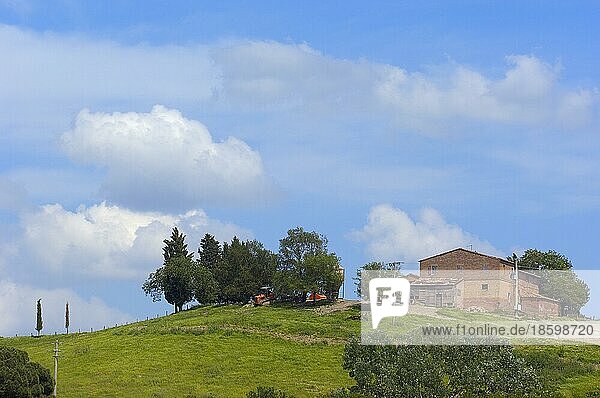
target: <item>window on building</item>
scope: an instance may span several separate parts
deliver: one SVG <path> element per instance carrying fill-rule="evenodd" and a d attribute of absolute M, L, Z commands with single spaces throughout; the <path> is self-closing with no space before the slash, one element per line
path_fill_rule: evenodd
<path fill-rule="evenodd" d="M 433 275 L 437 273 L 437 267 L 438 269 L 437 265 L 430 265 L 428 271 L 429 271 L 429 275 Z"/>
<path fill-rule="evenodd" d="M 489 289 L 489 285 L 486 283 L 487 284 L 482 284 L 481 287 L 482 290 L 487 291 Z"/>

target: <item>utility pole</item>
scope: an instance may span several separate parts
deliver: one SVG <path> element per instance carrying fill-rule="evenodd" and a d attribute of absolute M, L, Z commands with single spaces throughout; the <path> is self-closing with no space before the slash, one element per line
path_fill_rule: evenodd
<path fill-rule="evenodd" d="M 58 365 L 59 350 L 58 347 L 59 343 L 57 339 L 55 342 L 54 353 L 53 358 L 54 356 L 54 384 L 53 397 L 57 397 L 57 385 Z"/>
<path fill-rule="evenodd" d="M 515 274 L 515 303 L 514 307 L 515 313 L 515 317 L 518 317 L 519 307 L 519 287 L 518 262 L 518 258 L 515 254 L 514 258 Z"/>

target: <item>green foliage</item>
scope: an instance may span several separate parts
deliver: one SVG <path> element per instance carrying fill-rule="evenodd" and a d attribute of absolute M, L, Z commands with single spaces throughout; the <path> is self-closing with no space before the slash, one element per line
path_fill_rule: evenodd
<path fill-rule="evenodd" d="M 287 236 L 281 239 L 278 257 L 278 272 L 275 279 L 276 290 L 279 294 L 304 298 L 308 292 L 328 293 L 329 297 L 337 294 L 342 282 L 342 276 L 340 272 L 340 259 L 333 253 L 329 253 L 327 247 L 328 242 L 326 237 L 314 231 L 310 232 L 306 231 L 301 227 L 288 230 Z"/>
<path fill-rule="evenodd" d="M 260 386 L 253 390 L 247 393 L 246 397 L 249 398 L 294 398 L 294 396 L 286 393 L 280 390 L 277 390 L 273 387 L 266 387 Z"/>
<path fill-rule="evenodd" d="M 356 392 L 350 390 L 345 388 L 341 389 L 338 389 L 334 390 L 327 394 L 322 396 L 321 398 L 372 398 L 372 397 Z"/>
<path fill-rule="evenodd" d="M 69 305 L 67 301 L 65 308 L 65 327 L 67 335 L 69 333 L 70 319 Z"/>
<path fill-rule="evenodd" d="M 49 371 L 37 363 L 33 362 L 29 362 L 29 358 L 26 352 L 10 347 L 0 347 L 0 397 L 7 398 L 21 398 L 48 397 L 52 394 L 53 388 L 53 380 Z"/>
<path fill-rule="evenodd" d="M 353 278 L 355 286 L 355 290 L 358 296 L 362 298 L 363 300 L 368 298 L 369 293 L 368 291 L 362 292 L 361 284 L 362 279 L 362 275 L 363 271 L 377 271 L 386 270 L 387 266 L 382 262 L 369 262 L 357 269 L 355 278 Z"/>
<path fill-rule="evenodd" d="M 43 328 L 42 309 L 41 300 L 40 298 L 37 302 L 37 306 L 36 323 L 36 330 L 39 337 L 40 333 Z"/>
<path fill-rule="evenodd" d="M 218 291 L 218 285 L 211 271 L 203 265 L 198 264 L 194 268 L 192 278 L 192 283 L 193 295 L 198 303 L 205 304 L 212 303 L 216 300 Z"/>
<path fill-rule="evenodd" d="M 196 263 L 188 257 L 175 257 L 167 261 L 166 265 L 158 269 L 153 273 L 151 273 L 148 279 L 143 285 L 143 289 L 145 293 L 151 295 L 154 301 L 159 301 L 163 294 L 166 301 L 174 306 L 175 312 L 179 312 L 182 308 L 184 304 L 192 300 L 195 288 L 193 281 L 194 272 L 196 268 Z"/>
<path fill-rule="evenodd" d="M 207 233 L 201 240 L 199 250 L 198 248 L 199 258 L 199 263 L 204 267 L 212 271 L 218 264 L 222 257 L 222 251 L 221 247 L 219 243 L 214 236 Z"/>
<path fill-rule="evenodd" d="M 213 270 L 213 273 L 219 287 L 219 301 L 224 302 L 247 302 L 261 287 L 272 283 L 274 274 L 276 270 L 276 258 L 274 254 L 263 247 L 261 243 L 255 240 L 242 242 L 235 236 L 230 244 L 224 243 L 222 257 Z"/>
<path fill-rule="evenodd" d="M 553 250 L 543 252 L 536 249 L 527 249 L 519 259 L 519 268 L 524 269 L 536 270 L 540 269 L 545 270 L 568 270 L 572 268 L 572 263 L 566 256 Z M 508 259 L 512 261 L 512 257 Z"/>
<path fill-rule="evenodd" d="M 562 271 L 542 271 L 543 280 L 540 286 L 540 292 L 541 294 L 560 301 L 563 307 L 563 313 L 566 315 L 578 315 L 582 307 L 589 301 L 590 295 L 590 290 L 586 283 L 579 278 L 572 269 Z"/>
<path fill-rule="evenodd" d="M 354 340 L 346 345 L 343 366 L 356 381 L 356 391 L 378 398 L 397 397 L 431 396 L 440 397 L 501 395 L 505 397 L 514 396 L 532 396 L 540 390 L 541 385 L 537 375 L 532 367 L 527 365 L 524 360 L 516 356 L 510 346 L 365 346 Z"/>
<path fill-rule="evenodd" d="M 326 237 L 314 231 L 310 232 L 304 231 L 303 227 L 298 227 L 288 230 L 286 237 L 280 240 L 279 261 L 280 266 L 284 269 L 292 269 L 297 268 L 307 255 L 311 255 L 326 254 L 328 241 Z"/>
<path fill-rule="evenodd" d="M 193 253 L 190 253 L 187 248 L 187 244 L 185 242 L 185 235 L 179 232 L 178 228 L 174 227 L 172 231 L 171 238 L 163 241 L 165 245 L 163 249 L 163 256 L 164 260 L 163 265 L 166 265 L 170 259 L 181 257 L 193 258 Z"/>
<path fill-rule="evenodd" d="M 163 282 L 163 293 L 167 302 L 175 306 L 175 312 L 181 311 L 184 304 L 188 303 L 193 299 L 194 293 L 193 277 L 196 266 L 196 263 L 188 257 L 184 257 L 180 256 L 169 259 L 162 272 Z"/>
<path fill-rule="evenodd" d="M 564 255 L 553 250 L 545 252 L 535 249 L 528 249 L 519 259 L 519 268 L 529 270 L 542 270 L 539 274 L 543 278 L 540 287 L 540 293 L 548 297 L 561 301 L 564 313 L 576 315 L 580 310 L 589 300 L 589 289 L 585 282 L 578 278 L 572 269 L 572 262 Z"/>
<path fill-rule="evenodd" d="M 340 271 L 340 259 L 333 253 L 328 254 L 319 254 L 306 256 L 303 263 L 304 268 L 304 280 L 303 286 L 307 291 L 314 292 L 325 292 L 329 298 L 335 295 L 339 290 L 343 281 Z"/>
<path fill-rule="evenodd" d="M 152 297 L 153 301 L 160 301 L 163 294 L 166 301 L 174 306 L 176 312 L 180 312 L 184 304 L 192 300 L 194 293 L 194 272 L 196 268 L 196 262 L 193 261 L 193 253 L 188 252 L 184 234 L 180 233 L 176 226 L 174 227 L 171 235 L 171 239 L 164 240 L 165 246 L 163 249 L 164 264 L 153 273 L 151 273 L 142 287 L 144 292 Z"/>

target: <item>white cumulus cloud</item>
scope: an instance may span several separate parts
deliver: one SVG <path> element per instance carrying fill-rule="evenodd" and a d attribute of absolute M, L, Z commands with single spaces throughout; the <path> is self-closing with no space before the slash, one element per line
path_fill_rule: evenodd
<path fill-rule="evenodd" d="M 264 171 L 260 155 L 241 140 L 231 137 L 221 142 L 214 141 L 208 129 L 199 122 L 184 118 L 179 111 L 156 105 L 149 113 L 93 113 L 85 109 L 77 116 L 74 128 L 62 135 L 63 147 L 71 157 L 78 161 L 107 168 L 107 176 L 101 190 L 109 200 L 135 208 L 158 210 L 168 209 L 180 211 L 198 207 L 209 202 L 247 205 L 267 199 L 271 188 Z"/>
<path fill-rule="evenodd" d="M 429 256 L 459 247 L 468 247 L 472 245 L 473 249 L 487 254 L 502 256 L 502 252 L 495 248 L 488 242 L 462 230 L 459 226 L 447 223 L 439 212 L 430 208 L 426 208 L 421 211 L 418 218 L 413 219 L 405 212 L 386 204 L 373 206 L 369 212 L 367 222 L 362 229 L 352 232 L 350 237 L 365 244 L 368 252 L 374 260 L 400 260 L 412 263 Z"/>
<path fill-rule="evenodd" d="M 5 262 L 5 269 L 26 259 L 27 263 L 22 266 L 32 273 L 32 268 L 55 275 L 126 279 L 136 279 L 145 278 L 147 274 L 162 263 L 162 254 L 163 240 L 169 236 L 173 226 L 177 225 L 186 235 L 189 251 L 195 251 L 202 236 L 206 233 L 211 233 L 222 241 L 231 239 L 235 235 L 241 238 L 251 238 L 250 232 L 233 224 L 224 223 L 208 217 L 203 210 L 195 210 L 176 216 L 154 212 L 136 212 L 112 205 L 101 203 L 89 207 L 81 206 L 75 211 L 70 211 L 57 204 L 41 206 L 37 211 L 22 215 L 21 221 L 22 235 L 11 245 L 14 262 Z"/>
<path fill-rule="evenodd" d="M 559 78 L 559 68 L 544 62 L 535 56 L 519 55 L 505 57 L 509 66 L 502 78 L 493 78 L 465 66 L 459 65 L 449 68 L 447 73 L 437 76 L 420 73 L 411 73 L 395 66 L 390 66 L 375 88 L 380 104 L 396 111 L 398 122 L 422 131 L 445 129 L 443 122 L 476 121 L 531 126 L 548 126 L 571 129 L 587 124 L 592 116 L 594 97 L 593 90 L 570 90 L 563 88 L 557 83 Z"/>

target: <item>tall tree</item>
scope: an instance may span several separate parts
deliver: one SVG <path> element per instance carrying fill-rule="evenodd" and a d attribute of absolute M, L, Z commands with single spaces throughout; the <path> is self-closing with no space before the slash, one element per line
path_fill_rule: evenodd
<path fill-rule="evenodd" d="M 519 268 L 527 270 L 540 270 L 535 273 L 541 276 L 540 293 L 545 296 L 561 301 L 563 315 L 578 315 L 581 309 L 589 300 L 589 286 L 575 274 L 571 260 L 563 254 L 553 250 L 549 250 L 545 252 L 535 249 L 527 249 L 522 256 L 518 258 Z"/>
<path fill-rule="evenodd" d="M 174 306 L 175 313 L 181 312 L 184 304 L 190 302 L 193 298 L 193 273 L 197 264 L 193 260 L 186 256 L 172 257 L 163 268 L 163 291 L 166 301 Z"/>
<path fill-rule="evenodd" d="M 166 301 L 173 305 L 176 313 L 180 311 L 184 304 L 192 300 L 193 296 L 193 278 L 194 270 L 197 264 L 193 259 L 193 253 L 188 252 L 184 234 L 179 232 L 178 228 L 174 227 L 170 239 L 164 240 L 163 256 L 164 262 L 162 267 L 158 268 L 155 272 L 151 273 L 142 287 L 144 292 L 152 297 L 153 301 L 160 301 L 164 294 Z"/>
<path fill-rule="evenodd" d="M 170 239 L 166 239 L 162 242 L 166 245 L 163 249 L 164 266 L 171 259 L 177 257 L 186 257 L 190 259 L 193 259 L 193 254 L 188 251 L 187 245 L 185 241 L 186 236 L 179 231 L 177 227 L 174 227 L 172 231 Z"/>
<path fill-rule="evenodd" d="M 66 334 L 70 333 L 69 332 L 70 320 L 69 305 L 67 301 L 65 309 L 65 322 Z"/>
<path fill-rule="evenodd" d="M 42 329 L 43 329 L 42 310 L 41 300 L 40 298 L 37 302 L 37 310 L 36 323 L 36 327 L 37 335 L 39 336 Z"/>
<path fill-rule="evenodd" d="M 201 304 L 207 304 L 215 302 L 218 292 L 218 285 L 211 271 L 207 268 L 199 264 L 194 269 L 193 273 L 192 284 L 193 295 L 196 301 Z"/>
<path fill-rule="evenodd" d="M 338 276 L 333 276 L 332 267 L 337 264 L 336 272 L 341 276 L 339 269 L 339 258 L 333 253 L 329 253 L 327 246 L 328 242 L 325 236 L 314 231 L 309 232 L 300 227 L 288 230 L 287 236 L 281 239 L 278 260 L 278 272 L 276 276 L 276 287 L 279 293 L 287 295 L 306 297 L 307 292 L 312 291 L 325 292 L 325 280 L 329 280 L 328 287 L 332 290 L 338 282 Z"/>
<path fill-rule="evenodd" d="M 212 270 L 216 267 L 222 256 L 222 251 L 220 243 L 217 241 L 213 235 L 206 233 L 202 239 L 201 238 L 200 246 L 198 250 L 199 256 L 199 263 L 203 266 L 210 270 Z"/>
<path fill-rule="evenodd" d="M 529 249 L 524 252 L 524 254 L 518 259 L 519 269 L 539 270 L 567 270 L 572 269 L 572 263 L 566 256 L 553 250 L 545 252 L 535 249 Z M 514 259 L 511 256 L 509 260 Z"/>
<path fill-rule="evenodd" d="M 313 300 L 316 300 L 316 293 L 322 292 L 326 294 L 329 298 L 333 298 L 339 290 L 343 281 L 340 269 L 340 259 L 334 253 L 322 254 L 310 255 L 306 256 L 304 260 L 305 273 L 304 284 L 305 289 L 313 294 Z"/>
<path fill-rule="evenodd" d="M 369 262 L 357 269 L 355 278 L 353 278 L 355 286 L 355 290 L 358 296 L 363 299 L 367 299 L 369 294 L 368 289 L 364 293 L 362 290 L 362 283 L 363 275 L 364 271 L 381 271 L 386 270 L 390 267 L 382 262 Z M 367 280 L 365 286 L 368 286 L 368 282 Z"/>
<path fill-rule="evenodd" d="M 307 255 L 311 255 L 326 254 L 328 241 L 326 237 L 314 231 L 308 232 L 299 226 L 287 231 L 287 236 L 280 240 L 279 251 L 279 264 L 282 269 L 292 269 L 297 268 L 304 260 Z"/>
<path fill-rule="evenodd" d="M 219 287 L 219 300 L 229 302 L 244 302 L 257 292 L 260 287 L 272 284 L 277 264 L 275 255 L 264 247 L 260 242 L 254 240 L 242 242 L 235 236 L 229 244 L 224 243 L 222 257 L 213 272 Z"/>

